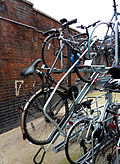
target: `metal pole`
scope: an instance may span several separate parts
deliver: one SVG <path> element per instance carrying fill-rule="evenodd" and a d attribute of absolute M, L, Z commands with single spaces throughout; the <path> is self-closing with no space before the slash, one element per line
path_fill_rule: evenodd
<path fill-rule="evenodd" d="M 118 63 L 118 19 L 115 23 L 115 67 Z"/>

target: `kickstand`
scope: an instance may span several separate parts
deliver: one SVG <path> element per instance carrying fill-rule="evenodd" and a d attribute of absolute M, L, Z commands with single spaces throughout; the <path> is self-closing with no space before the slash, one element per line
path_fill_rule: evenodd
<path fill-rule="evenodd" d="M 43 160 L 45 156 L 46 152 L 44 149 L 44 147 L 41 147 L 37 152 L 34 157 L 33 160 L 34 163 L 37 164 L 42 164 Z M 42 149 L 43 151 L 43 153 L 41 157 L 41 159 L 38 163 L 37 160 L 38 156 L 41 151 Z"/>

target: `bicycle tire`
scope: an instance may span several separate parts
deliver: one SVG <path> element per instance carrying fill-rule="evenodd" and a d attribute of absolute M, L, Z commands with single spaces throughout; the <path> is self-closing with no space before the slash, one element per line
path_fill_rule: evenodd
<path fill-rule="evenodd" d="M 44 90 L 44 92 L 40 90 L 31 97 L 26 104 L 24 108 L 24 112 L 22 114 L 22 118 L 21 123 L 22 121 L 22 127 L 24 131 L 24 136 L 32 143 L 38 145 L 42 145 L 50 143 L 51 139 L 52 141 L 53 136 L 57 131 L 57 130 L 53 124 L 46 117 L 43 112 L 43 108 L 46 102 L 53 90 L 54 89 L 49 89 L 51 90 L 46 90 L 46 93 Z M 58 123 L 60 123 L 63 117 L 64 116 L 66 115 L 68 108 L 68 104 L 63 93 L 58 90 L 57 90 L 50 102 L 47 108 L 47 113 Z"/>
<path fill-rule="evenodd" d="M 98 147 L 94 156 L 93 163 L 94 164 L 96 164 L 107 163 L 109 159 L 109 164 L 116 164 L 112 162 L 115 161 L 115 156 L 114 155 L 116 154 L 112 155 L 113 152 L 111 152 L 113 147 L 111 146 L 116 146 L 112 144 L 114 144 L 112 137 L 110 141 L 109 136 L 110 135 L 106 135 L 103 139 Z"/>
<path fill-rule="evenodd" d="M 119 133 L 117 129 L 119 127 L 112 127 L 115 126 L 113 122 L 114 122 L 113 118 L 110 116 L 114 116 L 111 113 L 107 112 L 106 115 L 105 122 L 104 127 L 105 128 L 107 133 L 105 134 L 103 135 L 105 135 L 100 144 L 96 150 L 96 152 L 94 156 L 93 163 L 94 164 L 101 164 L 102 161 L 102 163 L 106 163 L 108 162 L 110 164 L 116 164 L 116 152 L 114 152 L 115 150 L 116 144 L 116 140 L 120 139 L 119 138 Z M 112 109 L 112 111 L 118 112 L 118 106 L 114 106 Z M 112 132 L 112 128 L 113 130 L 115 132 Z"/>
<path fill-rule="evenodd" d="M 45 40 L 42 46 L 42 58 L 43 62 L 47 68 L 51 68 L 53 66 L 53 68 L 58 69 L 58 70 L 63 72 L 63 69 L 66 69 L 68 66 L 68 47 L 64 42 L 61 47 L 60 45 L 61 43 L 61 41 L 57 35 L 53 34 L 53 35 L 48 36 Z M 54 62 L 56 59 L 57 61 L 56 60 L 55 65 Z M 54 64 L 54 66 L 52 65 Z"/>
<path fill-rule="evenodd" d="M 107 67 L 111 67 L 113 63 L 114 59 L 114 52 L 113 48 L 108 48 L 105 52 L 101 50 L 102 51 L 98 52 L 97 57 L 97 64 L 106 66 Z"/>
<path fill-rule="evenodd" d="M 81 67 L 77 67 L 73 70 L 75 70 L 75 72 L 80 80 L 86 83 L 88 83 L 92 82 L 93 79 L 91 77 L 94 72 L 91 72 L 91 67 L 87 66 L 83 66 L 83 67 L 81 65 Z M 82 67 L 83 68 L 83 70 L 81 72 Z"/>
<path fill-rule="evenodd" d="M 113 116 L 111 113 L 107 112 L 106 113 L 105 120 L 108 120 L 106 121 L 105 122 L 105 128 L 108 128 L 113 119 L 112 115 Z M 118 113 L 118 112 L 120 108 L 120 106 L 118 105 L 113 105 L 112 108 L 110 108 L 113 112 Z M 117 128 L 119 127 L 115 127 Z M 115 101 L 115 100 L 114 99 L 114 101 Z M 118 129 L 116 129 L 116 130 L 117 130 Z"/>
<path fill-rule="evenodd" d="M 80 59 L 80 64 L 79 64 L 75 67 L 75 71 L 79 79 L 80 78 L 83 82 L 87 83 L 91 82 L 93 79 L 91 78 L 93 73 L 95 72 L 93 71 L 91 65 L 96 65 L 96 61 L 94 56 L 91 56 L 91 60 L 89 57 L 87 53 Z M 87 49 L 88 45 L 88 41 L 86 38 L 84 41 L 83 40 L 79 46 L 80 54 L 81 54 Z"/>
<path fill-rule="evenodd" d="M 69 162 L 73 164 L 77 164 L 80 163 L 85 162 L 86 158 L 89 158 L 89 156 L 91 153 L 91 144 L 90 139 L 91 141 L 91 135 L 89 136 L 88 143 L 87 142 L 86 140 L 85 142 L 85 136 L 89 127 L 89 122 L 86 124 L 83 119 L 78 121 L 74 124 L 73 125 L 69 130 L 65 141 L 65 151 L 66 157 Z M 92 131 L 91 132 L 92 134 Z"/>

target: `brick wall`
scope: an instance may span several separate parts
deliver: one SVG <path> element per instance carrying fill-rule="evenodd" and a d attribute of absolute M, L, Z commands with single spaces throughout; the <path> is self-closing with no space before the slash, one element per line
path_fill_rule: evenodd
<path fill-rule="evenodd" d="M 34 61 L 38 58 L 41 58 L 41 47 L 43 40 L 42 32 L 52 28 L 55 28 L 60 26 L 59 22 L 48 16 L 33 8 L 33 6 L 30 2 L 23 0 L 1 0 L 0 3 L 0 134 L 15 127 L 20 125 L 20 120 L 21 114 L 17 108 L 18 104 L 22 105 L 22 99 L 21 95 L 25 92 L 31 88 L 34 82 L 38 80 L 35 76 L 30 77 L 26 79 L 20 77 L 20 71 L 29 66 Z M 58 80 L 60 76 L 56 75 Z"/>

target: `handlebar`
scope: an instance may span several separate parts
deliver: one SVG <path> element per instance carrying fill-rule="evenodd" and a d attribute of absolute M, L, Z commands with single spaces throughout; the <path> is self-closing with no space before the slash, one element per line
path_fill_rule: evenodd
<path fill-rule="evenodd" d="M 94 23 L 87 26 L 81 25 L 82 26 L 77 26 L 77 28 L 85 29 L 89 29 L 88 28 L 96 26 L 96 24 L 100 22 L 100 20 L 95 22 Z"/>
<path fill-rule="evenodd" d="M 68 27 L 68 26 L 73 24 L 76 23 L 77 23 L 77 19 L 73 19 L 73 20 L 67 22 L 62 25 L 61 28 L 64 29 Z"/>
<path fill-rule="evenodd" d="M 50 34 L 57 33 L 59 34 L 61 30 L 62 30 L 77 22 L 77 19 L 74 19 L 70 21 L 66 21 L 68 20 L 64 18 L 59 21 L 62 23 L 61 28 L 55 29 L 54 28 L 47 31 L 43 33 L 43 36 L 46 36 Z"/>

